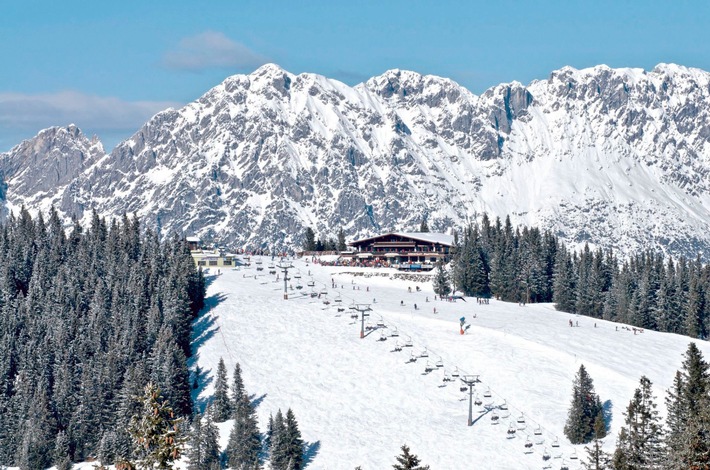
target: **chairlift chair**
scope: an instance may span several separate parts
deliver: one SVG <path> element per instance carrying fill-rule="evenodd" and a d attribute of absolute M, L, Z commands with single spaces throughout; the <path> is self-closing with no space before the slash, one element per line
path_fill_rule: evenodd
<path fill-rule="evenodd" d="M 407 362 L 408 363 L 413 363 L 417 361 L 417 357 L 415 356 L 413 352 L 410 355 L 410 357 Z"/>
<path fill-rule="evenodd" d="M 514 425 L 511 423 L 509 426 L 508 431 L 507 429 L 508 438 L 514 438 L 517 431 Z"/>
<path fill-rule="evenodd" d="M 307 284 L 309 287 L 313 287 L 315 286 L 315 282 L 312 280 L 311 280 L 307 282 Z"/>
<path fill-rule="evenodd" d="M 328 293 L 327 289 L 323 288 L 322 290 L 321 288 L 320 294 L 323 295 L 327 295 Z"/>
<path fill-rule="evenodd" d="M 479 396 L 477 394 L 474 400 L 474 404 L 477 406 L 481 406 L 483 403 Z"/>
<path fill-rule="evenodd" d="M 378 328 L 385 328 L 386 326 L 382 317 L 383 316 L 379 316 L 379 318 L 376 325 L 377 325 Z"/>
<path fill-rule="evenodd" d="M 524 446 L 527 449 L 531 449 L 533 446 L 532 440 L 531 442 L 528 436 L 525 441 Z"/>
<path fill-rule="evenodd" d="M 460 373 L 459 372 L 458 367 L 455 367 L 454 371 L 452 373 L 452 377 L 459 377 Z"/>
<path fill-rule="evenodd" d="M 437 368 L 443 368 L 444 364 L 442 359 L 443 358 L 439 357 L 435 364 Z"/>
<path fill-rule="evenodd" d="M 572 460 L 577 460 L 578 458 L 576 451 L 576 448 L 569 457 L 571 461 Z"/>
<path fill-rule="evenodd" d="M 517 419 L 517 423 L 522 424 L 526 423 L 525 422 L 525 419 L 523 414 L 521 414 Z"/>
<path fill-rule="evenodd" d="M 385 335 L 383 331 L 380 336 L 379 341 L 386 341 L 388 339 L 386 335 Z"/>
<path fill-rule="evenodd" d="M 334 300 L 335 302 L 340 303 L 342 302 L 341 294 L 339 293 L 337 297 Z"/>
<path fill-rule="evenodd" d="M 420 353 L 420 357 L 424 358 L 429 356 L 428 352 L 426 348 L 424 348 L 424 350 Z"/>
<path fill-rule="evenodd" d="M 535 429 L 534 431 L 534 435 L 538 436 L 543 434 L 542 433 L 541 426 L 538 425 Z"/>
<path fill-rule="evenodd" d="M 499 424 L 500 417 L 499 416 L 497 413 L 493 412 L 491 415 L 491 423 L 492 425 L 496 425 Z"/>
<path fill-rule="evenodd" d="M 433 371 L 434 369 L 434 367 L 427 361 L 426 365 L 425 366 L 425 374 L 427 374 Z"/>
<path fill-rule="evenodd" d="M 488 388 L 484 391 L 483 396 L 484 398 L 488 398 L 492 397 L 492 392 L 491 394 L 490 388 Z"/>
<path fill-rule="evenodd" d="M 299 279 L 301 278 L 301 274 L 298 272 L 296 272 L 293 276 L 294 278 Z"/>
<path fill-rule="evenodd" d="M 393 348 L 392 352 L 400 352 L 402 351 L 402 347 L 398 340 L 395 344 L 394 348 Z"/>
<path fill-rule="evenodd" d="M 503 410 L 508 410 L 508 408 L 507 401 L 504 400 L 503 404 L 500 405 L 500 409 Z"/>
<path fill-rule="evenodd" d="M 399 335 L 397 327 L 393 327 L 395 328 L 390 332 L 390 336 L 393 337 L 399 337 Z"/>
<path fill-rule="evenodd" d="M 543 461 L 547 461 L 550 460 L 551 456 L 547 450 L 548 449 L 544 449 L 542 457 Z"/>
<path fill-rule="evenodd" d="M 560 445 L 559 441 L 557 437 L 556 436 L 551 444 L 551 447 L 556 448 L 560 447 Z"/>
<path fill-rule="evenodd" d="M 405 342 L 403 346 L 406 347 L 413 347 L 413 346 L 412 342 L 411 337 L 408 336 L 406 341 Z"/>

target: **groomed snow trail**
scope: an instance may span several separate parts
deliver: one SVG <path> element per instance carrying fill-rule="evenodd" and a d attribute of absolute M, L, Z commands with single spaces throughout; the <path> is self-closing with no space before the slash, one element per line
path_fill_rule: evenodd
<path fill-rule="evenodd" d="M 435 301 L 430 283 L 387 278 L 396 271 L 319 266 L 301 259 L 293 260 L 288 301 L 283 299 L 283 282 L 268 274 L 270 258 L 263 257 L 263 271 L 257 271 L 254 257 L 250 266 L 208 274 L 207 309 L 196 322 L 193 365 L 199 365 L 207 376 L 197 398 L 204 404 L 212 394 L 216 363 L 223 356 L 230 376 L 237 361 L 241 364 L 245 385 L 256 401 L 260 426 L 264 431 L 270 413 L 293 408 L 308 449 L 308 469 L 352 469 L 359 465 L 365 470 L 390 468 L 404 443 L 434 470 L 455 469 L 501 469 L 580 468 L 585 446 L 570 446 L 562 433 L 572 391 L 572 379 L 583 363 L 594 380 L 596 390 L 612 416 L 610 434 L 605 440 L 605 450 L 612 451 L 625 409 L 642 374 L 653 382 L 659 408 L 664 414 L 663 399 L 690 339 L 682 336 L 647 331 L 635 335 L 618 324 L 557 312 L 550 304 L 520 306 L 493 300 L 483 306 L 471 298 L 454 302 Z M 460 381 L 443 382 L 457 370 L 462 374 L 478 374 L 481 380 L 474 390 L 484 405 L 473 407 L 474 426 L 467 427 L 468 395 L 460 390 Z M 351 318 L 353 303 L 371 304 L 369 327 L 383 321 L 387 328 L 369 330 L 365 339 L 360 339 L 360 322 Z M 463 316 L 471 326 L 466 335 L 459 335 L 459 318 Z M 222 442 L 226 444 L 231 423 L 221 424 Z M 407 364 L 411 354 L 420 355 L 425 348 L 429 356 Z M 393 353 L 395 343 L 403 345 L 410 338 L 413 346 Z M 697 341 L 705 357 L 710 359 L 710 345 Z M 518 430 L 511 440 L 506 432 L 512 424 Z M 495 411 L 501 418 L 496 426 L 490 422 Z M 326 291 L 319 299 L 305 294 Z M 425 375 L 426 362 L 434 371 Z M 561 447 L 551 447 L 557 437 Z M 541 457 L 547 452 L 552 457 L 546 461 Z M 526 450 L 526 438 L 534 444 Z M 569 319 L 580 325 L 570 328 Z M 399 337 L 390 336 L 396 327 Z"/>

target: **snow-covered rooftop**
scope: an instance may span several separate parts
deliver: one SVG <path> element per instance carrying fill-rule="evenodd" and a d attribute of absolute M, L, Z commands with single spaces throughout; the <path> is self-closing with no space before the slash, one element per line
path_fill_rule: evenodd
<path fill-rule="evenodd" d="M 432 243 L 437 243 L 450 246 L 453 246 L 454 238 L 452 235 L 442 233 L 426 232 L 390 232 L 387 233 L 350 242 L 351 245 L 371 240 L 390 235 L 394 235 L 413 239 L 418 241 L 422 241 Z"/>

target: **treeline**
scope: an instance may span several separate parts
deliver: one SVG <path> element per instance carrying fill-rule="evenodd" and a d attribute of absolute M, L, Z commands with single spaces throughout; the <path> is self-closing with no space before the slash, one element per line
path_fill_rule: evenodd
<path fill-rule="evenodd" d="M 163 243 L 149 230 L 142 230 L 136 218 L 108 222 L 95 215 L 86 231 L 78 222 L 66 233 L 56 212 L 52 209 L 46 222 L 42 216 L 33 219 L 23 208 L 18 217 L 10 216 L 0 228 L 0 441 L 0 464 L 15 465 L 23 469 L 37 469 L 98 456 L 105 464 L 132 457 L 134 445 L 128 432 L 131 417 L 140 411 L 136 399 L 149 381 L 157 385 L 166 401 L 178 416 L 190 416 L 192 405 L 186 360 L 190 353 L 191 321 L 203 306 L 205 286 L 201 273 L 196 270 L 186 243 L 176 238 Z"/>
<path fill-rule="evenodd" d="M 526 227 L 513 229 L 508 217 L 503 224 L 498 218 L 493 224 L 485 214 L 480 223 L 470 224 L 457 239 L 451 276 L 455 288 L 470 296 L 495 297 L 502 300 L 520 302 L 554 302 L 558 310 L 629 324 L 648 329 L 684 334 L 697 338 L 707 338 L 710 333 L 710 266 L 702 263 L 699 257 L 692 262 L 682 257 L 677 260 L 649 251 L 635 254 L 621 261 L 612 250 L 592 250 L 587 246 L 580 252 L 568 250 L 552 232 Z"/>
<path fill-rule="evenodd" d="M 347 247 L 345 240 L 345 236 L 342 227 L 338 232 L 337 239 L 332 238 L 326 238 L 323 236 L 317 240 L 314 230 L 310 227 L 307 227 L 304 234 L 303 246 L 303 250 L 307 252 L 336 251 L 345 251 Z"/>
<path fill-rule="evenodd" d="M 616 449 L 612 455 L 603 450 L 603 439 L 607 433 L 607 424 L 604 420 L 601 400 L 594 390 L 593 381 L 582 364 L 574 382 L 572 400 L 564 430 L 565 434 L 573 444 L 592 443 L 586 447 L 587 458 L 584 467 L 590 469 L 634 470 L 639 469 L 699 470 L 710 468 L 710 367 L 695 343 L 690 343 L 685 354 L 681 369 L 676 372 L 671 389 L 667 391 L 665 402 L 667 410 L 665 425 L 657 408 L 656 399 L 652 391 L 652 382 L 643 375 L 624 413 L 625 421 L 617 436 Z"/>

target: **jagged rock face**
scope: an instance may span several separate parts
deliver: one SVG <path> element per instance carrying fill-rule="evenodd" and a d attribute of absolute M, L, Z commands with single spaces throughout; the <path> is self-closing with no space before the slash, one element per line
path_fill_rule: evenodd
<path fill-rule="evenodd" d="M 66 140 L 47 137 L 48 130 L 1 157 L 8 205 L 24 203 L 42 208 L 52 201 L 68 216 L 93 208 L 108 216 L 134 212 L 164 233 L 196 234 L 244 246 L 297 246 L 307 225 L 321 234 L 332 237 L 340 226 L 353 238 L 381 231 L 414 229 L 425 216 L 433 230 L 463 225 L 484 212 L 503 217 L 510 214 L 513 222 L 550 228 L 571 244 L 589 242 L 626 251 L 659 246 L 675 254 L 694 255 L 699 249 L 709 253 L 710 81 L 707 72 L 673 65 L 660 65 L 650 72 L 601 66 L 581 71 L 566 67 L 526 87 L 519 83 L 501 84 L 477 97 L 451 80 L 394 69 L 354 87 L 313 74 L 293 75 L 270 63 L 249 75 L 234 75 L 183 109 L 162 111 L 104 159 L 82 136 L 66 132 Z M 33 158 L 52 176 L 34 177 L 22 169 L 34 167 Z"/>
<path fill-rule="evenodd" d="M 36 208 L 47 209 L 51 203 L 57 203 L 67 185 L 75 181 L 82 172 L 94 164 L 105 155 L 102 145 L 96 138 L 89 140 L 74 124 L 66 127 L 54 127 L 42 131 L 34 138 L 23 142 L 5 154 L 0 154 L 0 172 L 3 182 L 2 199 Z"/>

